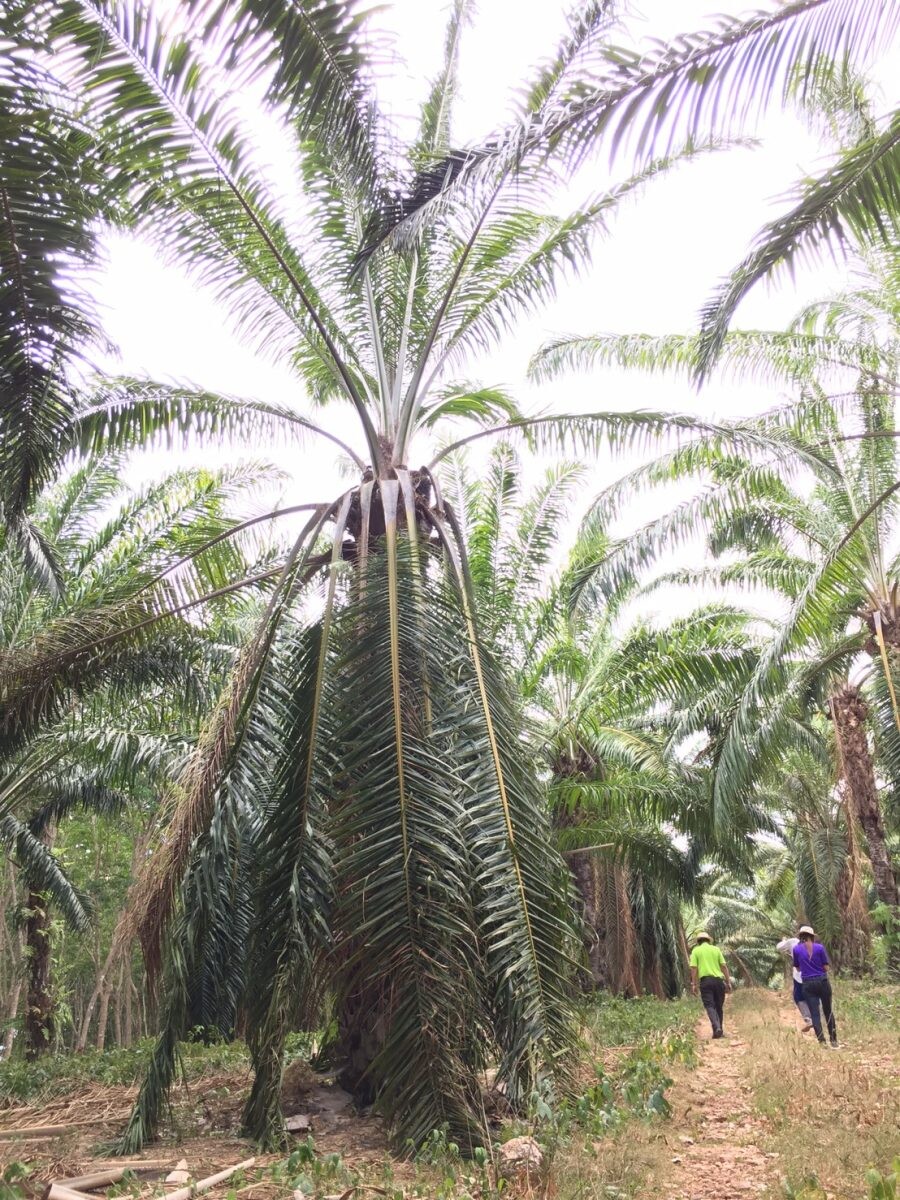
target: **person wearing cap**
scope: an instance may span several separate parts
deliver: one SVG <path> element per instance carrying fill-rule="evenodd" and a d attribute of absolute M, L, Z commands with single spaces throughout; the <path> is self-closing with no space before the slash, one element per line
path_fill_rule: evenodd
<path fill-rule="evenodd" d="M 733 988 L 727 964 L 721 950 L 714 945 L 708 931 L 699 931 L 696 936 L 696 943 L 690 955 L 691 990 L 694 995 L 699 991 L 702 1002 L 710 1021 L 713 1039 L 724 1037 L 723 1022 L 725 993 Z"/>
<path fill-rule="evenodd" d="M 809 1006 L 805 999 L 802 982 L 802 977 L 797 967 L 793 965 L 792 955 L 794 949 L 799 943 L 799 937 L 787 937 L 778 942 L 776 946 L 776 951 L 786 956 L 792 963 L 793 1000 L 804 1022 L 802 1029 L 804 1033 L 810 1031 L 813 1027 Z"/>
<path fill-rule="evenodd" d="M 836 1049 L 838 1045 L 836 1025 L 832 1007 L 832 990 L 828 973 L 830 961 L 822 943 L 816 941 L 813 928 L 805 924 L 799 928 L 799 941 L 792 951 L 793 963 L 801 975 L 804 996 L 809 1006 L 811 1017 L 818 1041 L 822 1044 L 827 1044 L 821 1022 L 824 1013 L 831 1047 Z"/>

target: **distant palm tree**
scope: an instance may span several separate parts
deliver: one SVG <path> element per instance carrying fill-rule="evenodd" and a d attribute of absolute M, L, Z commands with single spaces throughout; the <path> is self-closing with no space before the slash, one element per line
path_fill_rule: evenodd
<path fill-rule="evenodd" d="M 155 613 L 162 573 L 172 598 L 208 591 L 218 577 L 247 573 L 243 554 L 233 539 L 219 541 L 198 557 L 184 561 L 186 551 L 211 541 L 234 524 L 226 505 L 259 478 L 259 470 L 175 475 L 132 497 L 125 494 L 121 464 L 97 457 L 69 473 L 66 479 L 42 489 L 28 515 L 29 525 L 53 554 L 66 586 L 64 596 L 53 595 L 24 570 L 20 538 L 0 535 L 0 836 L 29 894 L 24 902 L 28 977 L 24 1027 L 26 1054 L 35 1058 L 52 1043 L 53 1008 L 50 984 L 50 903 L 75 930 L 84 931 L 90 921 L 86 905 L 51 849 L 58 823 L 77 807 L 109 814 L 134 801 L 139 783 L 160 778 L 191 750 L 191 725 L 212 702 L 210 687 L 228 666 L 232 652 L 183 619 L 152 620 L 146 631 L 112 637 L 110 649 L 83 653 L 84 630 L 117 629 L 116 613 L 123 608 L 134 626 Z M 130 726 L 131 714 L 141 714 L 140 724 Z"/>
<path fill-rule="evenodd" d="M 758 802 L 774 814 L 774 829 L 755 849 L 751 883 L 738 880 L 723 871 L 708 873 L 701 903 L 696 910 L 697 927 L 710 929 L 748 983 L 767 983 L 783 963 L 775 949 L 777 941 L 794 934 L 800 924 L 811 923 L 827 946 L 837 969 L 859 975 L 871 967 L 871 923 L 861 878 L 852 807 L 846 804 L 835 786 L 833 758 L 822 741 L 815 749 L 795 749 L 783 754 L 757 786 Z"/>
<path fill-rule="evenodd" d="M 900 464 L 895 409 L 900 363 L 890 315 L 897 303 L 896 257 L 874 260 L 872 283 L 805 310 L 788 332 L 731 333 L 723 343 L 723 366 L 769 380 L 788 381 L 800 390 L 800 403 L 737 426 L 771 432 L 771 451 L 745 455 L 721 440 L 700 439 L 632 472 L 600 496 L 593 520 L 606 523 L 640 489 L 679 479 L 706 479 L 703 489 L 623 541 L 583 576 L 606 588 L 640 570 L 661 550 L 701 534 L 720 562 L 669 576 L 677 581 L 774 589 L 788 601 L 788 615 L 764 653 L 722 751 L 715 786 L 722 802 L 734 799 L 750 779 L 752 752 L 762 749 L 759 734 L 773 745 L 793 727 L 773 719 L 788 694 L 818 685 L 824 710 L 834 722 L 841 775 L 866 838 L 878 898 L 893 908 L 900 898 L 883 819 L 867 719 L 873 703 L 879 710 L 878 748 L 895 787 L 900 710 L 897 700 L 900 641 L 900 562 L 896 545 Z M 544 348 L 536 369 L 551 373 L 577 363 L 610 362 L 654 371 L 691 369 L 697 345 L 695 337 L 631 337 L 576 338 Z M 864 679 L 853 666 L 862 655 L 870 660 Z"/>
<path fill-rule="evenodd" d="M 816 751 L 795 751 L 785 756 L 773 774 L 773 791 L 768 800 L 781 812 L 782 853 L 769 855 L 768 879 L 761 891 L 768 905 L 778 904 L 790 910 L 795 925 L 809 921 L 829 946 L 838 968 L 858 973 L 870 966 L 871 926 L 862 879 L 855 811 L 835 784 L 835 763 L 824 746 Z"/>
<path fill-rule="evenodd" d="M 698 898 L 698 862 L 709 853 L 734 866 L 742 864 L 741 839 L 756 827 L 751 818 L 741 826 L 715 828 L 709 809 L 709 771 L 695 738 L 710 739 L 707 723 L 732 704 L 755 666 L 757 652 L 746 614 L 720 607 L 702 610 L 664 624 L 627 621 L 627 606 L 634 590 L 627 588 L 600 606 L 571 611 L 568 591 L 591 547 L 581 543 L 561 558 L 567 525 L 573 525 L 573 493 L 586 476 L 582 466 L 566 462 L 550 468 L 541 483 L 525 488 L 523 465 L 510 446 L 495 450 L 478 480 L 460 457 L 452 460 L 443 485 L 467 534 L 476 605 L 482 627 L 502 646 L 520 682 L 537 744 L 548 775 L 548 795 L 556 836 L 572 871 L 589 931 L 589 956 L 594 985 L 629 994 L 675 994 L 683 983 L 681 901 Z M 695 740 L 690 757 L 684 757 L 687 741 Z"/>

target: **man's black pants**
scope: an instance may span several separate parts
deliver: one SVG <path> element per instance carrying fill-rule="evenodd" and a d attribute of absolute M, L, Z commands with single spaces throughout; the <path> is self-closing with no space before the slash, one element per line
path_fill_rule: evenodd
<path fill-rule="evenodd" d="M 709 1018 L 714 1034 L 722 1032 L 725 994 L 725 984 L 724 979 L 716 976 L 706 976 L 699 979 L 701 1000 Z"/>
<path fill-rule="evenodd" d="M 822 1013 L 824 1015 L 828 1030 L 830 1040 L 833 1045 L 837 1043 L 836 1024 L 832 1008 L 832 987 L 827 976 L 804 979 L 803 984 L 803 992 L 809 1008 L 814 1029 L 819 1042 L 824 1043 L 825 1038 L 822 1026 Z"/>

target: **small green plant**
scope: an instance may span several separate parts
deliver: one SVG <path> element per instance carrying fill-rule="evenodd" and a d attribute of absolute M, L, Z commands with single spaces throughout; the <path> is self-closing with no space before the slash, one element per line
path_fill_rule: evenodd
<path fill-rule="evenodd" d="M 866 1180 L 869 1186 L 869 1200 L 897 1200 L 900 1195 L 900 1156 L 894 1159 L 890 1173 L 884 1174 L 874 1169 L 867 1171 Z"/>
<path fill-rule="evenodd" d="M 667 1055 L 664 1046 L 646 1044 L 631 1052 L 622 1065 L 620 1091 L 626 1106 L 635 1116 L 646 1117 L 655 1115 L 670 1116 L 671 1107 L 665 1097 L 665 1091 L 674 1081 L 662 1068 L 661 1059 Z"/>
<path fill-rule="evenodd" d="M 787 1180 L 783 1181 L 783 1189 L 787 1200 L 826 1200 L 826 1193 L 815 1175 L 811 1175 L 804 1178 L 796 1187 Z"/>
<path fill-rule="evenodd" d="M 696 1019 L 696 1009 L 690 1000 L 661 1000 L 651 996 L 628 999 L 598 993 L 585 1006 L 582 1017 L 593 1044 L 599 1048 L 632 1045 L 650 1037 L 682 1034 L 692 1037 Z"/>
<path fill-rule="evenodd" d="M 334 1153 L 318 1155 L 313 1137 L 309 1134 L 306 1139 L 298 1144 L 288 1157 L 271 1165 L 266 1172 L 273 1182 L 279 1185 L 279 1190 L 299 1192 L 306 1196 L 324 1196 L 338 1191 L 343 1192 L 360 1181 L 357 1173 L 348 1170 L 340 1154 Z"/>
<path fill-rule="evenodd" d="M 141 1190 L 141 1182 L 133 1172 L 126 1170 L 122 1179 L 117 1183 L 112 1185 L 106 1194 L 111 1198 L 124 1197 L 134 1197 L 138 1196 Z"/>
<path fill-rule="evenodd" d="M 416 1168 L 416 1181 L 412 1190 L 414 1196 L 436 1200 L 486 1200 L 497 1195 L 506 1186 L 503 1179 L 492 1180 L 490 1151 L 482 1146 L 475 1146 L 469 1158 L 463 1156 L 460 1146 L 448 1138 L 448 1129 L 446 1125 L 432 1131 L 414 1157 Z M 390 1191 L 391 1200 L 403 1200 L 403 1191 L 394 1189 Z"/>
<path fill-rule="evenodd" d="M 92 1082 L 129 1085 L 139 1083 L 146 1073 L 154 1045 L 154 1039 L 145 1039 L 131 1047 L 72 1054 L 50 1055 L 37 1062 L 29 1063 L 15 1059 L 0 1064 L 0 1100 L 22 1101 L 68 1093 L 80 1085 Z M 182 1043 L 180 1056 L 187 1079 L 195 1079 L 229 1070 L 243 1070 L 249 1063 L 249 1053 L 244 1043 L 220 1041 L 210 1045 L 187 1041 Z"/>
<path fill-rule="evenodd" d="M 31 1172 L 30 1167 L 21 1161 L 13 1161 L 0 1169 L 0 1200 L 24 1200 L 26 1193 L 22 1183 Z"/>

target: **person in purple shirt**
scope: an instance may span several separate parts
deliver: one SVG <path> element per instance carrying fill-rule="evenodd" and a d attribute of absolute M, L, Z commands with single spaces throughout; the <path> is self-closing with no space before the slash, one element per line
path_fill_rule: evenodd
<path fill-rule="evenodd" d="M 830 961 L 823 945 L 815 940 L 814 930 L 808 924 L 799 928 L 799 943 L 794 948 L 792 954 L 794 965 L 801 975 L 803 993 L 809 1007 L 813 1026 L 819 1043 L 826 1044 L 821 1017 L 823 1013 L 827 1025 L 831 1048 L 838 1047 L 836 1025 L 832 1007 L 832 990 L 828 974 Z"/>

